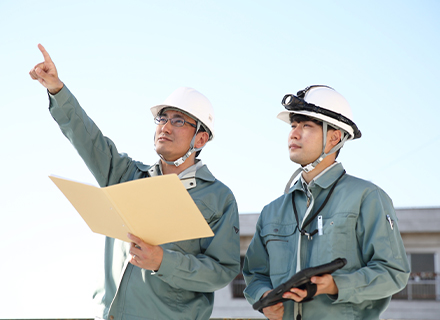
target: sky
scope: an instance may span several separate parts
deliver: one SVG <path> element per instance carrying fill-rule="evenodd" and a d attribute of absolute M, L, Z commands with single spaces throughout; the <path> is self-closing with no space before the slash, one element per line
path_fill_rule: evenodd
<path fill-rule="evenodd" d="M 149 108 L 163 102 L 170 93 L 180 86 L 193 87 L 208 97 L 215 108 L 216 136 L 204 149 L 200 157 L 216 177 L 230 187 L 236 197 L 240 213 L 259 213 L 265 205 L 281 195 L 290 176 L 298 167 L 288 159 L 287 138 L 290 127 L 275 117 L 282 109 L 281 100 L 286 93 L 294 93 L 312 84 L 325 84 L 333 87 L 349 101 L 355 122 L 362 133 L 362 138 L 345 144 L 338 159 L 350 174 L 373 182 L 390 194 L 396 208 L 440 206 L 437 183 L 440 177 L 436 164 L 440 156 L 440 144 L 438 95 L 440 20 L 440 2 L 433 0 L 407 1 L 276 1 L 212 1 L 190 0 L 172 1 L 0 0 L 0 55 L 2 62 L 0 77 L 1 138 L 0 221 L 0 280 L 2 284 L 0 318 L 70 318 L 93 317 L 91 296 L 102 267 L 104 237 L 92 232 L 48 177 L 52 174 L 96 185 L 94 178 L 49 114 L 46 90 L 28 75 L 29 69 L 44 60 L 36 44 L 43 44 L 56 65 L 61 79 L 104 133 L 114 141 L 119 151 L 147 164 L 152 164 L 159 159 L 153 148 L 154 123 Z"/>

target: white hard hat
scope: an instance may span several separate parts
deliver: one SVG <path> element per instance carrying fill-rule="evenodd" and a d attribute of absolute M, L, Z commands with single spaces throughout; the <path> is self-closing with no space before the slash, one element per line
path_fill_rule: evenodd
<path fill-rule="evenodd" d="M 173 92 L 162 104 L 151 107 L 150 109 L 154 117 L 160 114 L 162 109 L 167 108 L 174 108 L 180 110 L 199 121 L 207 130 L 210 136 L 208 140 L 212 140 L 214 136 L 214 110 L 209 100 L 202 94 L 193 88 L 185 87 L 180 87 Z"/>
<path fill-rule="evenodd" d="M 321 155 L 314 161 L 297 169 L 290 178 L 285 188 L 285 193 L 289 192 L 292 181 L 301 171 L 308 172 L 312 171 L 325 157 L 339 150 L 344 144 L 348 140 L 356 139 L 361 137 L 361 132 L 353 121 L 351 108 L 346 99 L 332 88 L 324 85 L 313 85 L 297 92 L 297 96 L 290 94 L 284 96 L 282 103 L 286 110 L 279 113 L 277 117 L 290 125 L 290 114 L 297 114 L 307 116 L 322 121 L 323 125 L 322 129 L 323 133 L 323 137 L 326 137 L 328 124 L 342 131 L 342 136 L 341 141 L 328 152 L 325 152 L 326 146 L 326 139 L 323 139 L 323 145 Z"/>
<path fill-rule="evenodd" d="M 361 137 L 361 133 L 353 121 L 351 108 L 347 100 L 339 93 L 330 87 L 322 85 L 314 85 L 298 92 L 296 96 L 289 94 L 284 96 L 282 103 L 287 110 L 279 113 L 277 117 L 285 122 L 290 123 L 290 113 L 305 115 L 326 122 L 332 126 L 345 131 L 350 137 L 346 140 L 356 139 Z"/>

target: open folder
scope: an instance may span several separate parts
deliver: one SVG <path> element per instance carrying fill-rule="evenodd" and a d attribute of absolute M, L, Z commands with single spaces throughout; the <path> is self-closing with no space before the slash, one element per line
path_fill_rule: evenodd
<path fill-rule="evenodd" d="M 174 174 L 159 176 L 135 180 L 101 188 L 53 176 L 49 176 L 83 218 L 93 232 L 130 242 L 127 233 L 131 233 L 149 244 L 154 245 L 197 238 L 209 237 L 214 235 L 208 224 L 179 178 Z"/>

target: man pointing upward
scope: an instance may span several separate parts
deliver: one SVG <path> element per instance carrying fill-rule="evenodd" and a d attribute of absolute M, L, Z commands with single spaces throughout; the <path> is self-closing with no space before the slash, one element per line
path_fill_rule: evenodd
<path fill-rule="evenodd" d="M 214 291 L 226 286 L 238 273 L 240 268 L 238 211 L 234 195 L 229 188 L 215 178 L 198 157 L 202 149 L 214 136 L 214 113 L 210 101 L 196 90 L 186 87 L 177 88 L 163 103 L 150 108 L 156 127 L 154 142 L 160 160 L 151 165 L 132 160 L 126 153 L 119 153 L 112 140 L 104 136 L 94 122 L 90 119 L 69 90 L 59 78 L 55 65 L 42 45 L 38 45 L 45 61 L 38 64 L 30 71 L 31 78 L 38 81 L 48 90 L 50 103 L 49 110 L 63 133 L 76 149 L 98 182 L 101 187 L 132 180 L 173 173 L 178 175 L 214 233 L 214 237 L 182 241 L 156 246 L 150 245 L 130 234 L 131 244 L 107 237 L 105 241 L 105 267 L 102 285 L 95 291 L 94 298 L 99 306 L 96 317 L 104 319 L 209 319 L 213 309 Z M 173 195 L 169 193 L 169 200 L 174 202 Z"/>

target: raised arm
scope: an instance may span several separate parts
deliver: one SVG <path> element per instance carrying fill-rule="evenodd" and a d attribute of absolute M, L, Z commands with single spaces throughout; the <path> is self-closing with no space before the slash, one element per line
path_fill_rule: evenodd
<path fill-rule="evenodd" d="M 29 74 L 33 80 L 38 80 L 51 94 L 55 94 L 59 92 L 64 86 L 63 82 L 59 79 L 56 67 L 47 51 L 45 49 L 41 44 L 37 44 L 39 49 L 43 55 L 45 61 L 40 63 L 30 70 Z"/>
<path fill-rule="evenodd" d="M 78 152 L 98 182 L 101 187 L 110 185 L 121 182 L 122 175 L 130 173 L 129 166 L 135 166 L 134 162 L 124 153 L 119 154 L 115 145 L 109 138 L 105 137 L 93 121 L 88 116 L 79 104 L 77 100 L 59 78 L 56 67 L 45 48 L 40 43 L 38 47 L 44 57 L 44 61 L 36 65 L 29 73 L 32 79 L 37 80 L 49 91 L 49 111 L 63 133 L 69 140 Z"/>

